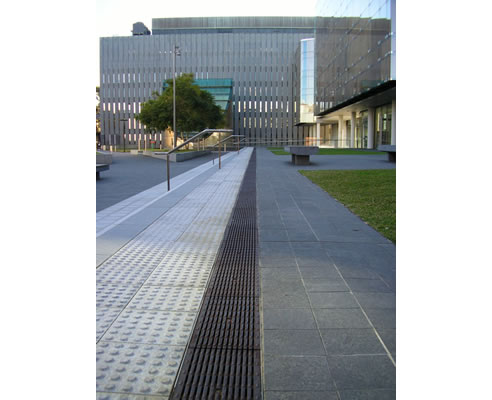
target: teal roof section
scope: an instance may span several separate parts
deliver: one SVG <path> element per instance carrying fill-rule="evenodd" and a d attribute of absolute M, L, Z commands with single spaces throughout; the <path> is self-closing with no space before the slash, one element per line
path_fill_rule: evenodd
<path fill-rule="evenodd" d="M 198 85 L 202 90 L 206 90 L 213 96 L 216 103 L 223 111 L 227 110 L 232 98 L 233 79 L 195 79 L 194 84 Z M 166 82 L 163 82 L 163 90 L 168 86 Z"/>

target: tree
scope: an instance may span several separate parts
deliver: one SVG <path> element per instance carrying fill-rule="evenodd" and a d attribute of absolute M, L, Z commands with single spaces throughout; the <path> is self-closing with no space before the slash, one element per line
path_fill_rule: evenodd
<path fill-rule="evenodd" d="M 223 126 L 224 115 L 220 107 L 216 105 L 212 95 L 195 84 L 192 74 L 184 74 L 176 79 L 176 130 L 181 132 L 181 138 L 183 131 L 187 133 L 202 130 L 208 127 L 218 128 Z M 142 104 L 140 113 L 135 117 L 150 130 L 163 131 L 168 128 L 172 129 L 173 121 L 173 79 L 166 80 L 167 87 L 160 96 L 157 92 L 152 93 L 152 98 Z"/>

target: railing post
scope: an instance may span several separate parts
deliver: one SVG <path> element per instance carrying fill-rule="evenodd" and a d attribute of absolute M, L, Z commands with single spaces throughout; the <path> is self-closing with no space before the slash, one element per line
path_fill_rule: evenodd
<path fill-rule="evenodd" d="M 221 169 L 221 142 L 220 144 L 221 138 L 221 134 L 219 131 L 219 135 L 218 150 L 219 165 L 219 169 Z"/>
<path fill-rule="evenodd" d="M 166 156 L 167 172 L 167 181 L 168 191 L 170 191 L 170 167 L 169 152 Z"/>

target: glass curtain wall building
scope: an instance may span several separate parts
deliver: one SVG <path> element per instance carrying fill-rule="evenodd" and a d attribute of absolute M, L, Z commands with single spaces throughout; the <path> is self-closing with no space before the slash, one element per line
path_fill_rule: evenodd
<path fill-rule="evenodd" d="M 396 145 L 396 35 L 395 0 L 342 0 L 336 1 L 318 0 L 316 24 L 315 31 L 316 77 L 315 106 L 317 140 L 322 146 L 335 147 L 375 148 L 379 145 L 389 144 Z"/>
<path fill-rule="evenodd" d="M 205 17 L 201 18 L 161 18 L 152 20 L 152 35 L 136 35 L 128 37 L 100 38 L 101 141 L 103 145 L 122 144 L 124 135 L 127 147 L 137 147 L 137 141 L 157 140 L 157 147 L 163 138 L 160 133 L 148 135 L 135 117 L 140 111 L 141 104 L 151 98 L 153 92 L 161 92 L 164 80 L 172 78 L 174 45 L 179 46 L 180 55 L 176 57 L 176 74 L 192 73 L 196 80 L 232 80 L 232 90 L 230 123 L 236 134 L 244 135 L 253 144 L 280 144 L 304 139 L 306 133 L 294 125 L 294 112 L 297 100 L 293 96 L 294 67 L 295 54 L 301 40 L 314 37 L 315 17 Z"/>

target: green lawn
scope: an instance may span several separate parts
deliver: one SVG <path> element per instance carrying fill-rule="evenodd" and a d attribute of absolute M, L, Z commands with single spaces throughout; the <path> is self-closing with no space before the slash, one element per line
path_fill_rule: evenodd
<path fill-rule="evenodd" d="M 282 147 L 267 147 L 268 150 L 272 151 L 273 154 L 278 155 L 289 155 L 290 153 L 284 151 Z"/>
<path fill-rule="evenodd" d="M 320 149 L 317 155 L 380 155 L 385 154 L 384 152 L 370 151 L 365 150 L 343 149 L 320 148 Z M 270 147 L 266 148 L 274 154 L 279 155 L 289 155 L 290 153 L 284 151 L 282 147 Z"/>
<path fill-rule="evenodd" d="M 388 239 L 396 244 L 396 169 L 386 170 L 320 170 L 316 171 L 300 170 L 299 172 L 323 189 Z"/>

